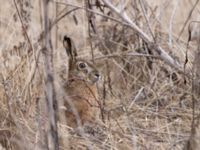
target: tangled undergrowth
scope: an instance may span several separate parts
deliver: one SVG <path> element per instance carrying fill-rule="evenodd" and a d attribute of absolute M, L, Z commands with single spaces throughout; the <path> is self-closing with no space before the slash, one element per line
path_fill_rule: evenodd
<path fill-rule="evenodd" d="M 114 11 L 103 1 L 98 0 L 94 1 L 49 1 L 50 28 L 53 51 L 54 78 L 55 85 L 59 84 L 59 74 L 66 74 L 67 63 L 67 59 L 62 43 L 62 39 L 65 34 L 72 37 L 78 50 L 79 56 L 92 60 L 101 72 L 101 79 L 97 86 L 99 90 L 99 99 L 102 103 L 100 119 L 102 123 L 96 126 L 100 132 L 99 134 L 81 136 L 72 128 L 62 122 L 58 122 L 58 133 L 60 141 L 60 149 L 110 149 L 117 150 L 130 149 L 153 150 L 182 149 L 190 136 L 193 116 L 192 87 L 192 63 L 197 46 L 193 43 L 189 45 L 188 57 L 189 59 L 184 73 L 183 69 L 187 47 L 187 28 L 189 21 L 180 36 L 180 30 L 183 26 L 188 14 L 191 10 L 194 2 L 183 11 L 182 8 L 188 1 L 175 2 L 167 1 L 160 2 L 140 0 L 131 1 L 127 0 L 123 2 L 115 0 L 112 1 L 113 6 L 122 10 L 121 14 L 125 11 L 127 16 L 145 33 L 153 39 L 153 46 L 142 37 L 143 34 L 139 33 L 122 17 Z M 42 52 L 44 35 L 43 28 L 44 17 L 42 16 L 43 6 L 41 1 L 14 0 L 12 3 L 1 1 L 0 18 L 0 32 L 1 36 L 0 43 L 0 139 L 1 146 L 0 149 L 47 149 L 45 145 L 48 117 L 45 104 L 44 56 Z M 153 48 L 158 45 L 168 54 L 159 53 Z M 198 4 L 190 19 L 198 14 Z M 174 61 L 174 65 L 164 59 L 169 56 Z M 176 64 L 180 64 L 181 68 L 177 68 Z M 60 91 L 59 87 L 55 91 Z"/>

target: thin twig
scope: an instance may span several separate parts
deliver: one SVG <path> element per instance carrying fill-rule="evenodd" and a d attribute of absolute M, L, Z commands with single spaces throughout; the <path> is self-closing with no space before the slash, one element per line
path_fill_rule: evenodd
<path fill-rule="evenodd" d="M 93 31 L 96 32 L 94 25 L 94 22 L 92 17 L 93 17 L 92 13 L 88 11 L 88 9 L 92 9 L 92 7 L 90 1 L 91 0 L 85 0 L 86 14 L 88 22 L 88 29 L 89 41 L 92 57 L 92 61 L 94 64 L 94 52 L 92 42 L 91 28 L 92 26 Z"/>
<path fill-rule="evenodd" d="M 15 7 L 17 11 L 17 13 L 21 23 L 23 31 L 25 34 L 25 36 L 29 44 L 31 50 L 33 51 L 33 49 L 30 38 L 29 37 L 24 24 L 21 16 L 19 10 L 17 6 L 16 0 L 13 0 L 14 2 Z"/>
<path fill-rule="evenodd" d="M 176 13 L 177 7 L 179 3 L 179 0 L 177 0 L 172 12 L 171 19 L 170 17 L 169 31 L 169 43 L 170 49 L 172 46 L 172 29 L 174 17 Z"/>
<path fill-rule="evenodd" d="M 56 18 L 52 23 L 49 28 L 50 31 L 54 26 L 55 25 L 60 21 L 66 16 L 74 11 L 79 10 L 77 9 L 81 9 L 77 7 L 78 8 L 75 8 L 65 13 L 61 16 Z"/>
<path fill-rule="evenodd" d="M 179 41 L 180 38 L 185 28 L 185 27 L 189 20 L 192 14 L 195 9 L 195 8 L 199 2 L 199 0 L 197 0 L 191 10 L 182 28 L 179 34 L 177 41 Z"/>
<path fill-rule="evenodd" d="M 119 57 L 125 56 L 128 57 L 126 56 L 140 57 L 149 57 L 157 59 L 159 59 L 159 57 L 157 56 L 147 54 L 133 53 L 127 53 L 125 54 L 112 54 L 101 56 L 96 57 L 94 58 L 95 60 L 108 58 Z"/>
<path fill-rule="evenodd" d="M 56 28 L 55 31 L 56 29 L 55 34 L 55 49 L 59 48 L 58 47 L 58 24 L 56 24 Z M 56 14 L 55 12 L 56 16 L 56 20 L 57 20 L 58 14 L 58 3 L 57 5 L 56 3 L 55 8 Z"/>
<path fill-rule="evenodd" d="M 150 23 L 145 11 L 144 6 L 144 1 L 143 0 L 139 0 L 140 5 L 142 9 L 143 14 L 146 21 L 151 35 L 154 41 L 156 41 L 155 38 L 154 34 L 153 33 L 152 29 L 150 25 Z"/>

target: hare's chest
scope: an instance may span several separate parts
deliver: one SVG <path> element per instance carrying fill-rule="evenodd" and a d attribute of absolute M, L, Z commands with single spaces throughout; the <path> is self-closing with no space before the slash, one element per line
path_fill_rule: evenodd
<path fill-rule="evenodd" d="M 66 92 L 65 100 L 64 104 L 67 109 L 66 108 L 66 112 L 67 118 L 73 118 L 70 120 L 75 120 L 71 122 L 76 122 L 75 116 L 78 115 L 80 118 L 82 123 L 84 124 L 84 122 L 90 122 L 96 120 L 99 109 L 98 100 L 97 89 L 95 85 L 93 86 L 90 85 L 90 86 L 82 82 L 78 81 L 74 81 L 72 82 L 66 86 L 65 87 L 65 94 Z"/>
<path fill-rule="evenodd" d="M 67 97 L 71 99 L 72 102 L 79 101 L 77 102 L 82 103 L 87 102 L 89 106 L 90 105 L 97 105 L 98 97 L 97 87 L 94 85 L 89 85 L 86 83 L 82 81 L 71 81 L 73 82 L 69 82 L 65 87 L 65 90 Z"/>

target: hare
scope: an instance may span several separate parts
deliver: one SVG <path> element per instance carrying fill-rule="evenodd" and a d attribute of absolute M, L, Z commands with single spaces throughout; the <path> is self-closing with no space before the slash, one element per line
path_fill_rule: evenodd
<path fill-rule="evenodd" d="M 67 123 L 70 126 L 74 128 L 77 127 L 84 125 L 87 123 L 91 123 L 96 121 L 97 119 L 100 111 L 99 106 L 100 108 L 100 104 L 98 101 L 98 93 L 96 85 L 100 78 L 100 74 L 93 64 L 86 60 L 77 58 L 77 52 L 73 42 L 69 37 L 65 36 L 64 35 L 63 44 L 63 45 L 66 50 L 67 54 L 69 58 L 69 67 L 68 80 L 63 85 L 64 91 L 66 96 L 64 98 L 64 104 L 65 108 L 66 108 L 64 113 L 66 117 Z"/>

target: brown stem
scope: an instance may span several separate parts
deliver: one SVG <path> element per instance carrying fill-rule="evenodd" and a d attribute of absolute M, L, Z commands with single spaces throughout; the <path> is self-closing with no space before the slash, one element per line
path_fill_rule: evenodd
<path fill-rule="evenodd" d="M 46 103 L 48 111 L 49 122 L 48 145 L 48 149 L 51 150 L 59 150 L 58 134 L 57 127 L 57 106 L 55 89 L 54 84 L 53 64 L 53 51 L 51 43 L 49 27 L 50 27 L 49 20 L 48 12 L 48 8 L 49 0 L 44 0 L 43 2 L 43 6 L 44 24 L 44 50 L 43 48 L 44 61 L 45 87 L 45 95 Z"/>

